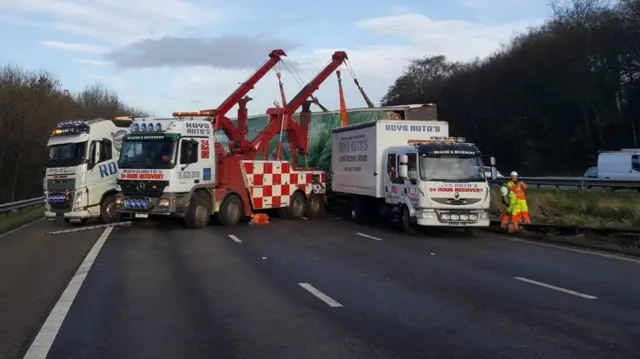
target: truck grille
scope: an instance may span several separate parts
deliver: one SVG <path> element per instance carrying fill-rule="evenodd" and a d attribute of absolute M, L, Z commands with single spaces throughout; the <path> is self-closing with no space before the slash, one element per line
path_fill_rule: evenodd
<path fill-rule="evenodd" d="M 63 178 L 58 178 L 60 179 L 47 179 L 47 190 L 50 191 L 57 191 L 74 190 L 76 181 L 75 178 L 71 178 L 67 179 Z"/>
<path fill-rule="evenodd" d="M 125 196 L 137 196 L 157 198 L 162 196 L 164 189 L 169 185 L 169 181 L 148 181 L 126 180 L 118 180 L 118 184 L 120 185 L 122 192 Z"/>

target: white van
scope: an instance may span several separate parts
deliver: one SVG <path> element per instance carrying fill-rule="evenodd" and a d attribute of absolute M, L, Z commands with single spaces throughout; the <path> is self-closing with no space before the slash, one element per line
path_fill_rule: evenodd
<path fill-rule="evenodd" d="M 640 149 L 622 149 L 619 151 L 601 152 L 598 157 L 597 170 L 597 177 L 600 179 L 623 180 L 631 181 L 640 180 Z"/>

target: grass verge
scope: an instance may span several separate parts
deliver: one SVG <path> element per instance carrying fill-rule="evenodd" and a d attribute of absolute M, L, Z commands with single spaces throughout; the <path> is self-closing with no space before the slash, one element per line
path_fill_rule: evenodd
<path fill-rule="evenodd" d="M 4 233 L 28 223 L 43 217 L 44 215 L 44 209 L 42 205 L 26 209 L 18 213 L 10 213 L 8 216 L 5 214 L 0 215 L 0 234 Z"/>
<path fill-rule="evenodd" d="M 640 227 L 640 194 L 636 192 L 622 192 L 588 191 L 581 193 L 571 190 L 531 189 L 526 191 L 528 206 L 533 223 L 574 226 L 580 226 L 596 228 L 631 228 Z M 498 189 L 493 189 L 492 194 L 491 212 L 497 214 L 501 212 L 500 194 Z"/>

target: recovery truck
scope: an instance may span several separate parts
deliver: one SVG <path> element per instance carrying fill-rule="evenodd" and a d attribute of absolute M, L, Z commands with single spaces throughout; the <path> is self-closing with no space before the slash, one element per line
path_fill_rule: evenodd
<path fill-rule="evenodd" d="M 380 216 L 401 224 L 406 232 L 415 233 L 418 226 L 445 226 L 463 228 L 470 233 L 473 227 L 489 227 L 490 188 L 484 170 L 480 151 L 476 145 L 465 142 L 464 138 L 449 137 L 448 122 L 441 121 L 380 120 L 366 122 L 333 129 L 332 144 L 332 189 L 342 214 L 346 218 L 358 221 Z M 491 164 L 495 165 L 495 159 L 491 157 Z"/>
<path fill-rule="evenodd" d="M 286 130 L 292 154 L 308 154 L 308 128 L 311 116 L 309 99 L 318 86 L 347 59 L 345 52 L 334 52 L 331 62 L 283 108 L 272 108 L 266 111 L 270 122 L 252 141 L 247 140 L 247 94 L 260 79 L 286 55 L 283 50 L 273 50 L 270 59 L 216 109 L 193 112 L 178 112 L 173 114 L 174 118 L 150 121 L 137 119 L 131 126 L 131 134 L 125 136 L 118 171 L 119 194 L 117 198 L 118 212 L 130 214 L 137 218 L 148 218 L 152 216 L 173 216 L 182 217 L 187 228 L 203 228 L 214 214 L 222 225 L 235 225 L 241 218 L 250 216 L 257 211 L 275 209 L 284 217 L 317 216 L 323 209 L 326 191 L 326 173 L 315 168 L 300 168 L 294 155 L 291 161 L 255 159 L 268 149 L 269 142 L 279 133 Z M 225 115 L 236 103 L 238 107 L 237 127 Z M 228 149 L 216 140 L 214 132 L 222 130 L 229 140 Z M 294 120 L 293 113 L 302 106 L 299 123 Z"/>
<path fill-rule="evenodd" d="M 51 221 L 61 217 L 68 223 L 75 222 L 85 223 L 88 219 L 97 218 L 106 223 L 112 222 L 116 216 L 115 201 L 117 174 L 117 161 L 122 144 L 122 139 L 129 131 L 132 119 L 115 118 L 117 119 L 97 119 L 86 121 L 67 121 L 59 123 L 51 133 L 48 143 L 49 154 L 43 186 L 45 197 L 45 217 Z"/>

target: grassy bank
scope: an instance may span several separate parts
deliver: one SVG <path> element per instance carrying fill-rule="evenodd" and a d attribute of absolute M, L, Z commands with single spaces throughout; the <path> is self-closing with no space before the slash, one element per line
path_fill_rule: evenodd
<path fill-rule="evenodd" d="M 582 194 L 574 190 L 529 189 L 526 193 L 530 213 L 533 223 L 571 225 L 593 227 L 640 227 L 640 194 L 633 192 L 586 191 Z M 494 189 L 492 193 L 492 200 L 491 209 L 492 213 L 498 213 L 501 207 L 499 189 Z"/>
<path fill-rule="evenodd" d="M 7 216 L 6 214 L 0 214 L 0 234 L 11 230 L 30 222 L 43 217 L 44 215 L 44 210 L 43 206 L 36 206 L 24 210 L 18 213 L 12 213 Z"/>

